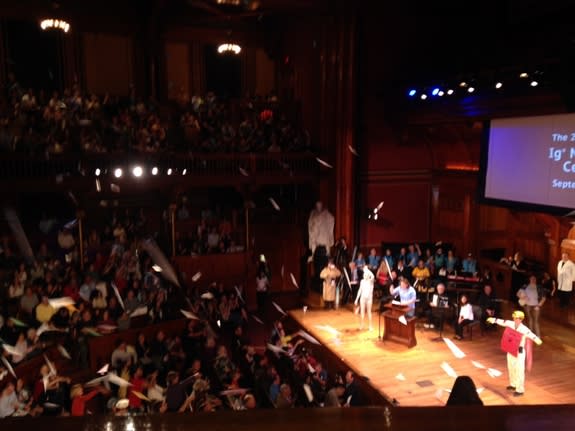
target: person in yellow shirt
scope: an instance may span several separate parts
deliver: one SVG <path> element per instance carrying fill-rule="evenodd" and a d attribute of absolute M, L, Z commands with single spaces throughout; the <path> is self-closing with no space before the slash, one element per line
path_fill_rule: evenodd
<path fill-rule="evenodd" d="M 428 286 L 429 280 L 431 276 L 429 269 L 425 265 L 424 259 L 420 259 L 416 267 L 412 271 L 412 276 L 415 280 L 416 286 L 418 292 L 424 292 L 424 293 L 428 291 Z"/>
<path fill-rule="evenodd" d="M 36 320 L 41 323 L 48 323 L 56 311 L 54 307 L 50 304 L 48 296 L 44 295 L 43 294 L 41 303 L 36 307 Z"/>

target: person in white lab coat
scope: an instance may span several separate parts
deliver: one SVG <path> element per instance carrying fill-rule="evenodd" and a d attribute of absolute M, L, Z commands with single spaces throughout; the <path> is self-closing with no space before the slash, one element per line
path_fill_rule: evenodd
<path fill-rule="evenodd" d="M 558 295 L 560 303 L 560 307 L 564 308 L 568 306 L 572 295 L 573 283 L 575 280 L 575 263 L 569 259 L 568 253 L 564 252 L 562 254 L 562 259 L 558 262 L 557 269 L 557 285 Z"/>

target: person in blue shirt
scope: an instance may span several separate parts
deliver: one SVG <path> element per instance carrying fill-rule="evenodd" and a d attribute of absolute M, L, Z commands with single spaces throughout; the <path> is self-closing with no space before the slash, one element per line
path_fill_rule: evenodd
<path fill-rule="evenodd" d="M 358 252 L 355 262 L 357 267 L 361 272 L 366 264 L 366 260 L 365 262 L 364 256 L 362 252 Z"/>
<path fill-rule="evenodd" d="M 466 273 L 473 274 L 477 273 L 477 263 L 475 259 L 473 258 L 472 253 L 468 253 L 468 254 L 467 258 L 462 261 L 462 272 Z"/>
<path fill-rule="evenodd" d="M 395 259 L 392 254 L 391 249 L 387 248 L 385 252 L 385 254 L 384 258 L 387 262 L 389 266 L 389 268 L 394 268 L 396 261 L 395 263 Z"/>
<path fill-rule="evenodd" d="M 408 306 L 410 310 L 406 313 L 406 317 L 413 317 L 415 314 L 416 292 L 414 288 L 410 286 L 409 282 L 406 278 L 402 278 L 398 287 L 390 286 L 390 294 L 393 296 L 399 294 L 400 301 L 401 305 Z"/>
<path fill-rule="evenodd" d="M 435 264 L 435 268 L 439 269 L 445 266 L 446 264 L 446 258 L 441 247 L 440 247 L 436 250 L 434 260 Z"/>
<path fill-rule="evenodd" d="M 421 250 L 418 244 L 411 244 L 408 246 L 407 261 L 406 260 L 407 266 L 408 266 L 412 268 L 416 267 L 421 255 L 422 255 Z"/>
<path fill-rule="evenodd" d="M 452 250 L 448 250 L 448 253 L 447 258 L 445 264 L 446 269 L 448 274 L 452 274 L 456 271 L 457 267 L 458 261 L 457 257 L 455 257 Z"/>
<path fill-rule="evenodd" d="M 381 261 L 381 257 L 377 255 L 377 251 L 375 248 L 371 248 L 369 256 L 368 254 L 367 263 L 367 265 L 370 270 L 374 273 L 376 272 L 379 267 L 380 261 Z"/>

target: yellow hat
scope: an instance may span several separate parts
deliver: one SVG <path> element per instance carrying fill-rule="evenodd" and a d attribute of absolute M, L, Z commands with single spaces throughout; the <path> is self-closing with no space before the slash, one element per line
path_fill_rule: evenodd
<path fill-rule="evenodd" d="M 512 317 L 514 319 L 519 319 L 523 320 L 525 316 L 523 311 L 517 310 L 513 312 Z"/>

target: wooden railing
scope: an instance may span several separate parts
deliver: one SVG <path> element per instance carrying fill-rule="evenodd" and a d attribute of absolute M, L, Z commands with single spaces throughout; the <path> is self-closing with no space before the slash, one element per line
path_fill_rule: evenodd
<path fill-rule="evenodd" d="M 135 165 L 141 165 L 148 176 L 154 166 L 159 170 L 158 175 L 167 175 L 168 168 L 181 175 L 185 169 L 187 175 L 211 177 L 212 176 L 230 176 L 245 177 L 242 170 L 250 176 L 273 176 L 284 177 L 303 176 L 312 177 L 318 174 L 319 166 L 313 155 L 306 153 L 294 153 L 206 154 L 199 153 L 193 155 L 173 153 L 154 153 L 150 154 L 132 153 L 76 154 L 66 154 L 48 157 L 31 157 L 16 153 L 2 153 L 0 157 L 0 179 L 54 177 L 58 175 L 78 176 L 82 175 L 93 176 L 97 168 L 111 176 L 115 167 L 122 167 L 126 171 Z"/>

